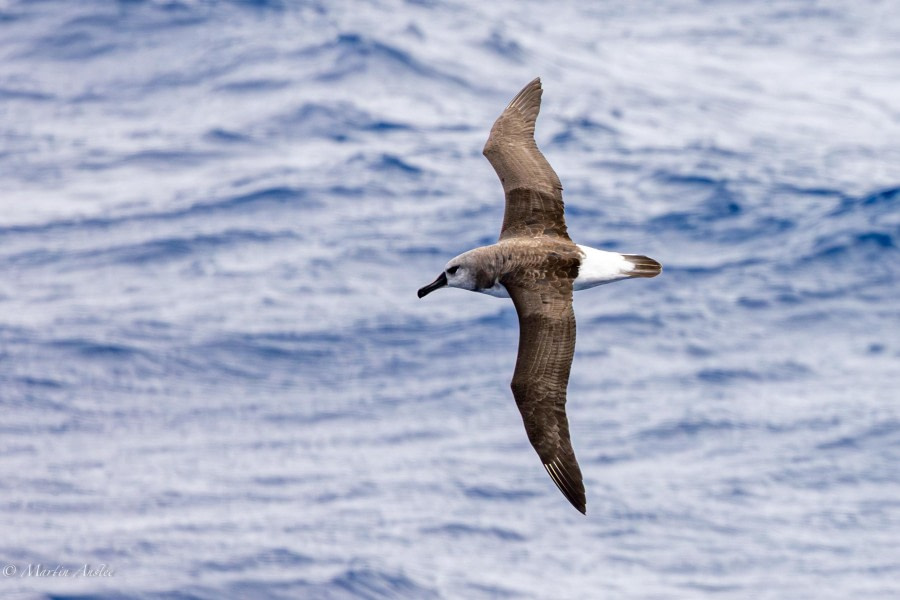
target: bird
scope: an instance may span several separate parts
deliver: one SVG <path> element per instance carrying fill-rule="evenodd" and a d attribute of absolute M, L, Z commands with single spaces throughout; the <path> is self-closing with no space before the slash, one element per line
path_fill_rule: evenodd
<path fill-rule="evenodd" d="M 533 79 L 510 102 L 493 124 L 483 152 L 501 181 L 505 197 L 505 211 L 497 243 L 466 251 L 447 262 L 438 278 L 417 291 L 420 299 L 440 288 L 457 288 L 513 300 L 519 323 L 519 342 L 516 362 L 510 386 L 528 438 L 553 482 L 579 513 L 586 514 L 586 498 L 582 473 L 573 450 L 566 410 L 567 388 L 575 348 L 576 324 L 573 306 L 573 292 L 624 279 L 656 277 L 662 270 L 661 264 L 648 256 L 605 251 L 573 243 L 567 232 L 560 179 L 536 145 L 534 133 L 543 91 L 540 78 Z"/>

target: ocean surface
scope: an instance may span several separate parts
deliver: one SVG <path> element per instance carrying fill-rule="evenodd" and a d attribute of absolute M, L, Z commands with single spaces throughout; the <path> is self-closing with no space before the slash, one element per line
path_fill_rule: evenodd
<path fill-rule="evenodd" d="M 0 597 L 18 599 L 752 599 L 896 599 L 900 593 L 900 4 L 893 1 L 651 2 L 203 1 L 1 0 L 0 5 Z M 585 518 L 557 491 L 529 444 L 509 389 L 519 333 L 511 302 L 452 289 L 416 298 L 454 254 L 495 241 L 504 210 L 501 186 L 481 150 L 492 122 L 519 88 L 540 75 L 546 92 L 535 138 L 563 181 L 570 234 L 580 244 L 655 257 L 666 266 L 661 277 L 602 286 L 576 295 L 578 338 L 567 407 L 589 501 Z"/>

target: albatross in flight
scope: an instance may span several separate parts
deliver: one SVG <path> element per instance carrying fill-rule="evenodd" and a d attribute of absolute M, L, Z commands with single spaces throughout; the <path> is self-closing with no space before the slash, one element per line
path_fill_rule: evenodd
<path fill-rule="evenodd" d="M 660 263 L 643 255 L 621 254 L 575 244 L 567 234 L 560 179 L 535 144 L 534 130 L 543 91 L 539 77 L 522 88 L 494 123 L 483 151 L 501 181 L 505 195 L 505 212 L 498 242 L 463 253 L 449 261 L 435 281 L 418 290 L 419 299 L 441 287 L 454 287 L 512 299 L 517 312 L 520 330 L 518 354 L 511 387 L 529 439 L 554 483 L 575 508 L 586 514 L 586 501 L 582 475 L 571 444 L 565 408 L 567 387 L 575 344 L 575 320 L 572 302 L 572 292 L 623 279 L 656 276 L 662 271 Z"/>

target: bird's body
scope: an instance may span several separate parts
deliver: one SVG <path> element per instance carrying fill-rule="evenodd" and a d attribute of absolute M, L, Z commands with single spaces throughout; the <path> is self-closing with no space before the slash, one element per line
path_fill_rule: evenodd
<path fill-rule="evenodd" d="M 484 152 L 500 178 L 506 197 L 506 208 L 499 241 L 493 245 L 476 248 L 453 258 L 435 281 L 419 290 L 420 298 L 441 287 L 454 287 L 512 299 L 519 317 L 520 331 L 519 350 L 511 387 L 529 439 L 558 488 L 580 512 L 587 512 L 581 472 L 572 449 L 565 410 L 566 390 L 575 344 L 575 320 L 572 305 L 572 292 L 627 278 L 656 276 L 662 270 L 659 263 L 645 256 L 609 252 L 575 244 L 568 236 L 559 179 L 534 142 L 534 125 L 540 106 L 541 84 L 536 78 L 515 97 L 494 124 Z"/>
<path fill-rule="evenodd" d="M 649 266 L 651 273 L 655 267 L 647 257 L 621 254 L 563 241 L 550 243 L 536 238 L 516 238 L 474 249 L 464 254 L 479 265 L 477 279 L 479 286 L 470 290 L 501 298 L 511 298 L 502 281 L 504 276 L 523 268 L 543 268 L 542 259 L 549 251 L 567 256 L 577 262 L 577 275 L 573 282 L 573 291 L 579 291 L 631 277 L 649 276 L 643 268 Z"/>

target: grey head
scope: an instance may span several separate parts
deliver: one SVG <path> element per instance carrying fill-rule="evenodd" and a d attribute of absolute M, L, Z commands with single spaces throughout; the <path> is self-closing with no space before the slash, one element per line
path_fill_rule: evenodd
<path fill-rule="evenodd" d="M 489 279 L 491 284 L 494 278 L 489 274 L 484 255 L 486 248 L 478 248 L 459 255 L 448 262 L 439 276 L 431 283 L 418 290 L 418 297 L 421 298 L 434 291 L 443 287 L 452 287 L 472 291 L 478 291 Z"/>

